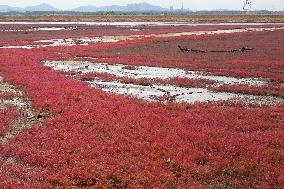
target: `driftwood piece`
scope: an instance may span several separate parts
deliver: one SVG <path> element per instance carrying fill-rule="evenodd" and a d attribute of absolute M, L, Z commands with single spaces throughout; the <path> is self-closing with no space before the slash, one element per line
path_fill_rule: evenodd
<path fill-rule="evenodd" d="M 200 53 L 211 53 L 209 52 L 215 53 L 230 52 L 241 52 L 250 51 L 254 49 L 252 48 L 244 47 L 237 49 L 221 50 L 208 50 L 208 51 L 196 49 L 191 49 L 178 45 L 178 49 L 179 48 L 181 52 L 185 52 Z"/>

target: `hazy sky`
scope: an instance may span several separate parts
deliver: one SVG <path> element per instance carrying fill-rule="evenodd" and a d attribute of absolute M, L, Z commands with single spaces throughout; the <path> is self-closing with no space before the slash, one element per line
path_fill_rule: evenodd
<path fill-rule="evenodd" d="M 117 5 L 125 5 L 130 3 L 134 3 L 145 2 L 153 4 L 153 5 L 157 5 L 168 8 L 172 5 L 176 8 L 180 8 L 183 0 L 7 0 L 0 0 L 0 5 L 6 5 L 22 7 L 39 4 L 43 3 L 47 3 L 53 6 L 57 7 L 61 9 L 71 9 L 83 5 L 93 5 L 97 6 L 112 5 L 116 4 Z M 193 10 L 201 10 L 208 9 L 206 10 L 215 9 L 235 9 L 239 10 L 242 9 L 243 1 L 245 0 L 184 0 L 184 7 Z M 284 0 L 253 0 L 253 10 L 259 9 L 278 10 L 284 10 Z"/>

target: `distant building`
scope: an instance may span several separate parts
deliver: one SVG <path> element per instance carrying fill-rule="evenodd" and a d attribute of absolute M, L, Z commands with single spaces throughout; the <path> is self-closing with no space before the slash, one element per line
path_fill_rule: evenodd
<path fill-rule="evenodd" d="M 170 11 L 173 11 L 174 9 L 174 7 L 172 6 L 170 6 Z"/>

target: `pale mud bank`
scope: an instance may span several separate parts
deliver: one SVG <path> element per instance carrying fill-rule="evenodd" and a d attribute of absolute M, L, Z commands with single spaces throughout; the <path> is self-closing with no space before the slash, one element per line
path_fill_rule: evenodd
<path fill-rule="evenodd" d="M 191 79 L 203 79 L 216 81 L 218 85 L 231 84 L 256 85 L 258 86 L 267 84 L 266 81 L 260 78 L 238 78 L 234 77 L 224 76 L 209 75 L 208 73 L 195 71 L 191 71 L 175 68 L 150 67 L 148 66 L 132 66 L 131 65 L 132 69 L 126 69 L 129 65 L 117 64 L 95 63 L 84 61 L 45 61 L 43 65 L 53 68 L 54 70 L 67 71 L 65 72 L 72 71 L 79 72 L 83 74 L 92 73 L 106 73 L 114 75 L 118 77 L 122 77 L 138 79 L 144 78 L 151 79 L 167 79 L 177 77 Z"/>
<path fill-rule="evenodd" d="M 149 101 L 178 102 L 195 103 L 200 102 L 221 101 L 232 100 L 243 101 L 251 104 L 270 105 L 282 104 L 284 100 L 280 98 L 269 96 L 246 95 L 237 93 L 215 92 L 211 91 L 206 88 L 180 87 L 173 85 L 169 85 L 155 84 L 147 86 L 125 83 L 118 81 L 103 81 L 96 78 L 90 81 L 87 81 L 90 85 L 101 89 L 106 92 L 130 96 Z M 150 79 L 167 79 L 175 77 L 194 79 L 206 79 L 216 81 L 215 85 L 221 85 L 230 84 L 228 85 L 238 84 L 256 86 L 265 85 L 268 83 L 264 80 L 259 78 L 240 78 L 209 75 L 203 72 L 188 71 L 180 69 L 152 67 L 142 66 L 132 67 L 135 69 L 125 69 L 126 65 L 118 64 L 114 65 L 110 65 L 102 63 L 95 63 L 75 61 L 44 61 L 44 65 L 58 71 L 69 72 L 74 72 L 79 75 L 91 73 L 105 73 L 114 75 L 118 77 L 137 79 L 145 78 Z"/>
<path fill-rule="evenodd" d="M 70 30 L 75 30 L 78 28 L 76 27 L 31 27 L 33 28 L 25 29 L 8 29 L 0 30 L 0 32 L 27 32 L 42 31 L 55 31 Z"/>
<path fill-rule="evenodd" d="M 253 32 L 274 31 L 279 30 L 283 30 L 284 28 L 284 27 L 269 27 L 265 28 L 254 28 L 232 29 L 223 30 L 209 31 L 204 31 L 182 32 L 175 33 L 157 34 L 138 35 L 118 36 L 106 36 L 96 37 L 88 38 L 90 37 L 80 38 L 74 38 L 60 39 L 40 40 L 32 42 L 38 44 L 34 45 L 14 46 L 4 46 L 0 47 L 1 48 L 17 48 L 30 49 L 44 47 L 50 47 L 69 46 L 84 45 L 88 45 L 94 43 L 116 43 L 122 41 L 136 40 L 140 39 L 149 38 L 166 38 L 170 37 L 193 36 L 208 35 L 231 34 L 236 33 Z"/>
<path fill-rule="evenodd" d="M 157 100 L 165 102 L 175 102 L 179 103 L 183 102 L 192 104 L 197 102 L 201 103 L 202 102 L 223 101 L 230 100 L 234 101 L 237 100 L 241 100 L 248 103 L 262 105 L 272 105 L 280 103 L 283 103 L 283 100 L 279 98 L 268 96 L 264 96 L 248 95 L 233 93 L 218 92 L 214 92 L 204 88 L 191 88 L 181 87 L 170 85 L 156 85 L 146 86 L 131 84 L 127 84 L 116 81 L 110 82 L 108 81 L 94 80 L 89 82 L 90 85 L 97 87 L 101 89 L 106 92 L 124 95 L 135 97 L 149 101 L 157 101 Z"/>

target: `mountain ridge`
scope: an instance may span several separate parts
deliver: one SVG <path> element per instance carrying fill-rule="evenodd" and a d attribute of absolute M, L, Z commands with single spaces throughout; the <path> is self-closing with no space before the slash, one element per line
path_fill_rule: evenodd
<path fill-rule="evenodd" d="M 91 6 L 93 5 L 80 6 L 76 8 L 67 10 L 62 10 L 45 3 L 41 4 L 40 4 L 32 6 L 28 6 L 23 8 L 10 6 L 6 5 L 0 5 L 0 12 L 45 12 L 43 11 L 52 12 L 64 11 L 85 12 L 105 12 L 109 11 L 126 12 L 137 12 L 158 11 L 156 12 L 163 11 L 168 11 L 169 9 L 154 5 L 147 3 L 140 3 L 128 4 L 124 6 L 119 5 L 101 6 Z"/>
<path fill-rule="evenodd" d="M 60 10 L 48 4 L 44 3 L 42 4 L 32 6 L 28 6 L 24 8 L 24 11 L 30 12 L 43 11 L 58 11 Z"/>

